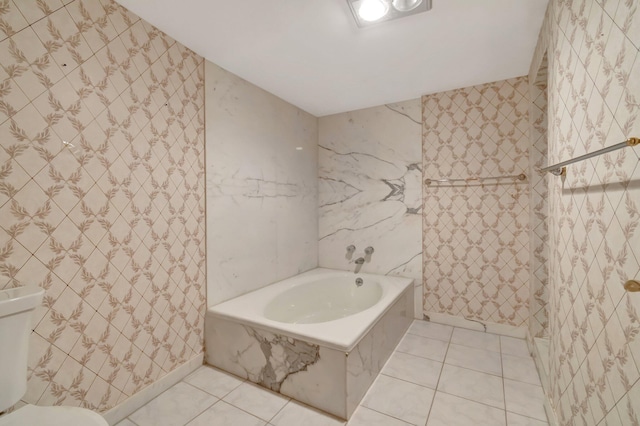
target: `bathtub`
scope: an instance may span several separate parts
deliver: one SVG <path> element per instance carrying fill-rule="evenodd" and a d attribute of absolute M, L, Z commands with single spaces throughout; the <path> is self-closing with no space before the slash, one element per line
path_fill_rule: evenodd
<path fill-rule="evenodd" d="M 349 418 L 410 324 L 413 318 L 413 288 L 411 279 L 367 274 L 358 274 L 319 268 L 268 286 L 209 308 L 206 315 L 205 338 L 207 363 L 287 396 L 345 419 Z"/>

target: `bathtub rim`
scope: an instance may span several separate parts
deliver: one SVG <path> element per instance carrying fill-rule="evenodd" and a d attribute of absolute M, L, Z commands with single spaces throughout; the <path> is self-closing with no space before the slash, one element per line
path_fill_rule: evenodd
<path fill-rule="evenodd" d="M 316 268 L 294 276 L 290 277 L 207 308 L 206 316 L 217 317 L 241 324 L 246 324 L 272 333 L 286 336 L 326 347 L 332 349 L 350 353 L 364 336 L 373 328 L 378 321 L 402 296 L 407 291 L 413 291 L 413 278 L 398 277 L 364 273 L 355 274 L 351 272 L 324 268 Z M 361 277 L 365 280 L 370 279 L 377 279 L 382 282 L 387 281 L 389 285 L 382 284 L 383 288 L 383 294 L 379 302 L 367 309 L 347 317 L 320 323 L 304 324 L 285 323 L 267 319 L 264 315 L 264 308 L 275 296 L 293 287 L 311 282 L 318 276 L 327 277 L 331 276 L 348 277 Z M 250 309 L 246 309 L 247 302 L 251 302 Z"/>

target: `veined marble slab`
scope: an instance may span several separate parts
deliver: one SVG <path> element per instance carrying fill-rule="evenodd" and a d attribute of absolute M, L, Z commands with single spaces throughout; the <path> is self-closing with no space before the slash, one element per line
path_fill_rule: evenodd
<path fill-rule="evenodd" d="M 205 69 L 206 89 L 206 155 L 207 251 L 207 301 L 210 306 L 316 267 L 317 263 L 318 216 L 317 209 L 317 118 L 211 63 L 206 61 Z"/>
<path fill-rule="evenodd" d="M 422 203 L 421 106 L 419 99 L 319 118 L 319 264 L 324 267 L 346 270 L 354 269 L 353 261 L 362 255 L 365 246 L 374 246 L 375 252 L 362 268 L 362 272 L 411 277 L 420 280 L 422 275 L 421 207 Z M 346 257 L 346 247 L 353 244 L 358 248 L 351 258 Z"/>
<path fill-rule="evenodd" d="M 256 327 L 242 324 L 207 313 L 205 337 L 207 363 L 304 403 L 345 419 L 349 418 L 412 322 L 414 286 L 409 286 L 398 299 L 348 354 L 344 352 Z"/>

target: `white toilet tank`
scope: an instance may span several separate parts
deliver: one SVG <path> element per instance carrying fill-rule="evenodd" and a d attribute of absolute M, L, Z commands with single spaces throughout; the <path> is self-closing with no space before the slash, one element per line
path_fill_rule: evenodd
<path fill-rule="evenodd" d="M 43 289 L 33 286 L 28 286 L 2 290 L 0 292 L 0 413 L 19 401 L 26 391 L 27 377 L 28 343 L 31 330 L 32 311 L 41 303 L 44 293 Z"/>

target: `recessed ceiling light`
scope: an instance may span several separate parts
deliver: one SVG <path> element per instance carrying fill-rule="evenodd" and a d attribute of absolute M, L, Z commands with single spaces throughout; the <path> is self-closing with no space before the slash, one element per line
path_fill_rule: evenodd
<path fill-rule="evenodd" d="M 364 27 L 375 24 L 427 11 L 432 8 L 432 0 L 347 0 L 358 27 Z"/>
<path fill-rule="evenodd" d="M 358 16 L 365 21 L 369 22 L 373 22 L 378 20 L 387 14 L 389 10 L 389 4 L 383 0 L 362 0 L 358 9 Z"/>
<path fill-rule="evenodd" d="M 392 3 L 393 7 L 397 10 L 401 12 L 407 12 L 412 10 L 419 6 L 422 2 L 424 0 L 393 0 Z"/>

